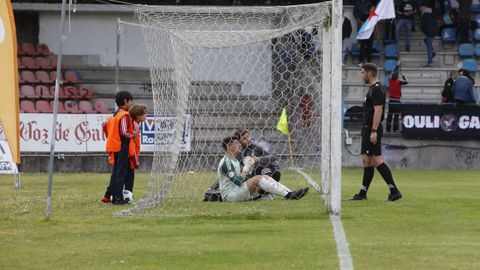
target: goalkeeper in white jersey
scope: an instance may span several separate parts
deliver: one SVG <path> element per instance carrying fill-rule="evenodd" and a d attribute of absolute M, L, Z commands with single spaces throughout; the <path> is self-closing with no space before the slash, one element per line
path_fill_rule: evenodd
<path fill-rule="evenodd" d="M 253 197 L 257 195 L 260 189 L 273 194 L 281 196 L 289 200 L 298 200 L 305 196 L 308 192 L 308 187 L 293 191 L 281 184 L 277 182 L 268 175 L 258 175 L 251 177 L 254 163 L 253 157 L 246 157 L 243 161 L 244 166 L 242 166 L 236 158 L 241 149 L 241 145 L 236 137 L 228 137 L 222 140 L 222 145 L 226 152 L 219 164 L 217 172 L 220 186 L 220 193 L 223 201 L 231 202 L 235 202 L 251 200 Z"/>

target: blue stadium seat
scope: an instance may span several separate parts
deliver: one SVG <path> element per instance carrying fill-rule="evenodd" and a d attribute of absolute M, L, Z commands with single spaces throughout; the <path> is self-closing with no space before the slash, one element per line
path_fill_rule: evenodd
<path fill-rule="evenodd" d="M 477 45 L 476 43 L 475 50 L 475 55 L 480 57 L 480 43 L 478 43 Z"/>
<path fill-rule="evenodd" d="M 471 7 L 471 12 L 474 13 L 480 13 L 480 4 L 472 4 Z"/>
<path fill-rule="evenodd" d="M 352 44 L 352 46 L 350 52 L 352 55 L 353 56 L 359 56 L 360 54 L 360 47 L 359 43 L 356 43 Z"/>
<path fill-rule="evenodd" d="M 480 41 L 480 28 L 476 28 L 474 32 L 474 38 L 476 41 Z"/>
<path fill-rule="evenodd" d="M 380 57 L 382 53 L 381 47 L 380 47 L 378 43 L 374 43 L 373 45 L 372 52 L 372 56 L 375 57 Z"/>
<path fill-rule="evenodd" d="M 466 59 L 462 61 L 462 68 L 470 72 L 471 73 L 475 73 L 477 70 L 477 63 L 476 59 Z"/>
<path fill-rule="evenodd" d="M 386 75 L 384 79 L 384 85 L 388 90 L 389 86 L 389 77 L 391 76 L 387 75 Z"/>
<path fill-rule="evenodd" d="M 464 43 L 459 45 L 458 50 L 459 56 L 464 57 L 470 57 L 474 56 L 474 48 L 472 44 L 468 43 Z"/>
<path fill-rule="evenodd" d="M 399 55 L 399 52 L 397 44 L 389 44 L 385 46 L 385 57 L 388 58 L 393 58 L 398 59 Z"/>
<path fill-rule="evenodd" d="M 387 59 L 389 60 L 386 60 L 384 64 L 384 68 L 385 72 L 389 73 L 393 71 L 394 70 L 397 63 L 397 60 L 391 59 Z"/>
<path fill-rule="evenodd" d="M 453 28 L 443 28 L 441 34 L 441 38 L 442 42 L 456 42 L 457 38 L 456 30 Z"/>
<path fill-rule="evenodd" d="M 476 15 L 474 18 L 474 21 L 478 24 L 476 25 L 480 25 L 480 15 Z"/>

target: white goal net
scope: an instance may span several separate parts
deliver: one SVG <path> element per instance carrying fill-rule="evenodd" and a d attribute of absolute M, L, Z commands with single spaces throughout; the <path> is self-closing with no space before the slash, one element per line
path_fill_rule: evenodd
<path fill-rule="evenodd" d="M 154 156 L 151 175 L 144 195 L 128 213 L 153 213 L 163 215 L 219 215 L 241 211 L 259 211 L 269 207 L 267 202 L 235 204 L 204 202 L 205 193 L 217 178 L 216 169 L 224 153 L 221 143 L 223 138 L 233 135 L 237 129 L 246 129 L 259 143 L 267 143 L 270 153 L 275 153 L 277 160 L 275 165 L 282 170 L 281 183 L 293 189 L 309 185 L 313 187 L 307 200 L 320 200 L 319 192 L 329 196 L 329 178 L 321 185 L 322 158 L 330 160 L 331 156 L 322 154 L 322 112 L 330 108 L 322 104 L 322 91 L 330 91 L 329 76 L 331 61 L 323 58 L 325 48 L 330 49 L 330 1 L 316 4 L 282 7 L 174 7 L 140 6 L 135 9 L 145 37 L 150 67 L 155 116 L 159 119 L 155 123 L 156 131 Z M 281 113 L 285 107 L 288 117 L 289 137 L 276 129 Z M 326 76 L 323 68 L 326 64 L 329 68 Z M 322 209 L 318 203 L 313 206 Z"/>

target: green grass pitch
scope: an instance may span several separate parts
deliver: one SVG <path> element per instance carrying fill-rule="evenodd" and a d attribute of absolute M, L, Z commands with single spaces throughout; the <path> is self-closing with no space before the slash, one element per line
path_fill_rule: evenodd
<path fill-rule="evenodd" d="M 0 175 L 0 189 L 2 196 L 0 204 L 0 269 L 297 269 L 338 269 L 339 267 L 332 227 L 328 215 L 323 209 L 323 202 L 318 193 L 313 192 L 301 201 L 286 201 L 278 199 L 267 202 L 250 202 L 234 204 L 217 203 L 201 204 L 207 211 L 205 215 L 177 218 L 146 217 L 142 218 L 121 218 L 112 216 L 113 212 L 124 207 L 99 203 L 109 176 L 105 174 L 54 174 L 53 215 L 49 221 L 43 220 L 47 182 L 47 174 L 24 174 L 22 180 L 23 187 L 19 190 L 14 188 L 11 176 Z M 368 196 L 369 201 L 355 202 L 347 201 L 359 189 L 362 171 L 358 169 L 343 169 L 342 219 L 355 269 L 480 269 L 480 170 L 393 170 L 394 177 L 405 198 L 398 202 L 386 202 L 387 188 L 377 172 Z M 148 174 L 137 174 L 135 187 L 137 200 L 145 188 Z M 284 179 L 296 177 L 294 173 L 285 172 Z M 212 214 L 220 209 L 225 212 L 220 217 Z M 213 179 L 214 173 L 208 174 L 201 174 L 207 179 Z"/>

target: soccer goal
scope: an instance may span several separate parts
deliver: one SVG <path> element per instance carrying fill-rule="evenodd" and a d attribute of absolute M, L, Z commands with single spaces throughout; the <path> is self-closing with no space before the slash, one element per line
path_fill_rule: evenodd
<path fill-rule="evenodd" d="M 292 188 L 309 185 L 316 189 L 310 196 L 324 196 L 327 207 L 334 213 L 340 213 L 340 193 L 331 189 L 339 188 L 340 176 L 341 80 L 341 39 L 332 38 L 341 34 L 341 21 L 332 24 L 332 2 L 323 2 L 318 4 L 278 7 L 182 7 L 138 6 L 136 11 L 145 39 L 149 61 L 154 102 L 155 126 L 155 146 L 151 175 L 144 195 L 127 213 L 143 213 L 152 212 L 163 215 L 173 215 L 222 214 L 268 207 L 266 203 L 227 204 L 203 202 L 204 193 L 216 179 L 217 166 L 224 153 L 221 144 L 222 138 L 233 135 L 236 129 L 247 129 L 255 139 L 268 143 L 278 157 L 282 173 L 282 183 Z M 287 114 L 289 133 L 285 134 L 276 129 L 283 108 Z M 332 63 L 332 59 L 337 59 L 336 65 Z M 335 14 L 341 17 L 341 10 Z"/>

